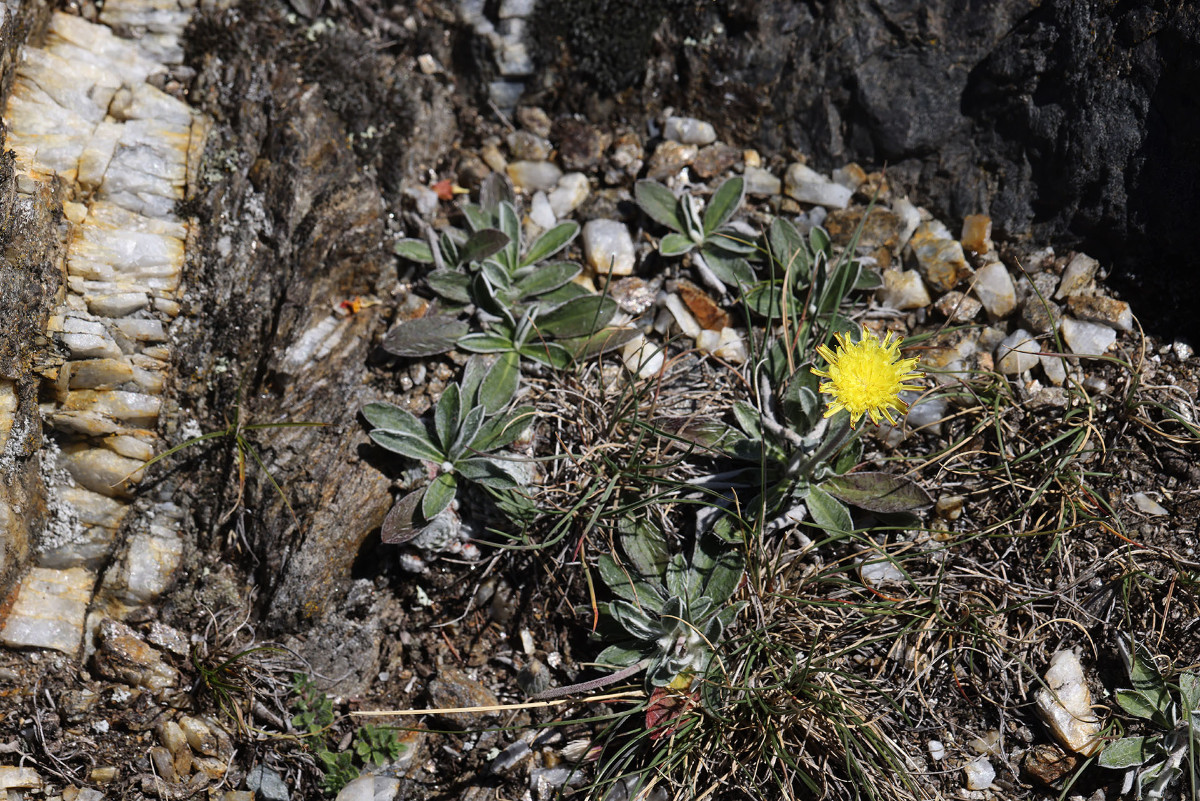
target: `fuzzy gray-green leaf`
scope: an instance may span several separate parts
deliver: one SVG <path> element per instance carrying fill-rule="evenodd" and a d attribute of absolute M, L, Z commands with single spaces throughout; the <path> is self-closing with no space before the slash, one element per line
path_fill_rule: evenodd
<path fill-rule="evenodd" d="M 1099 756 L 1098 762 L 1100 766 L 1112 769 L 1126 769 L 1142 765 L 1154 755 L 1154 748 L 1150 747 L 1152 743 L 1147 743 L 1147 737 L 1124 737 L 1109 744 Z"/>
<path fill-rule="evenodd" d="M 532 272 L 515 281 L 515 287 L 522 298 L 532 298 L 544 295 L 565 285 L 578 275 L 582 269 L 581 265 L 571 262 L 553 262 L 536 267 Z"/>
<path fill-rule="evenodd" d="M 647 518 L 641 519 L 631 516 L 622 519 L 619 524 L 620 538 L 621 544 L 633 567 L 639 575 L 647 577 L 658 577 L 662 575 L 670 557 L 666 542 L 660 530 Z"/>
<path fill-rule="evenodd" d="M 455 344 L 460 349 L 475 353 L 500 353 L 511 351 L 514 347 L 512 341 L 501 334 L 490 332 L 475 332 L 460 337 Z"/>
<path fill-rule="evenodd" d="M 802 286 L 807 284 L 811 277 L 811 259 L 807 244 L 794 224 L 784 218 L 774 218 L 768 229 L 767 240 L 773 257 L 785 272 L 790 272 L 793 284 Z"/>
<path fill-rule="evenodd" d="M 511 240 L 508 234 L 496 229 L 489 228 L 472 233 L 459 249 L 459 259 L 461 263 L 479 262 L 499 252 L 509 245 Z"/>
<path fill-rule="evenodd" d="M 567 302 L 539 318 L 537 322 L 539 331 L 543 337 L 560 338 L 567 338 L 584 336 L 604 328 L 611 320 L 619 308 L 617 304 L 612 298 L 598 295 L 587 295 Z"/>
<path fill-rule="evenodd" d="M 609 665 L 622 668 L 631 666 L 639 662 L 651 653 L 651 649 L 631 649 L 616 645 L 612 645 L 604 649 L 596 658 L 597 663 L 603 665 Z"/>
<path fill-rule="evenodd" d="M 615 621 L 636 640 L 646 641 L 655 639 L 661 632 L 658 627 L 653 624 L 643 611 L 629 602 L 621 600 L 616 600 L 609 605 L 609 609 Z"/>
<path fill-rule="evenodd" d="M 458 339 L 468 332 L 469 328 L 467 323 L 448 316 L 435 315 L 401 322 L 388 331 L 382 342 L 383 349 L 396 356 L 409 357 L 424 357 L 446 352 L 454 348 Z"/>
<path fill-rule="evenodd" d="M 1118 703 L 1124 711 L 1136 717 L 1148 720 L 1154 720 L 1163 713 L 1161 696 L 1153 696 L 1143 691 L 1124 689 L 1118 689 L 1115 694 Z M 1170 703 L 1168 696 L 1166 703 Z"/>
<path fill-rule="evenodd" d="M 1180 694 L 1186 712 L 1195 712 L 1200 710 L 1200 675 L 1188 672 L 1184 672 L 1179 675 Z M 1199 736 L 1200 732 L 1196 732 Z"/>
<path fill-rule="evenodd" d="M 464 459 L 456 464 L 456 471 L 463 478 L 472 482 L 495 489 L 516 489 L 521 483 L 512 475 L 501 460 L 484 457 L 473 457 Z"/>
<path fill-rule="evenodd" d="M 672 257 L 682 255 L 692 250 L 697 245 L 691 238 L 684 234 L 672 232 L 666 235 L 661 239 L 659 247 L 660 253 L 665 257 Z"/>
<path fill-rule="evenodd" d="M 445 456 L 439 449 L 424 436 L 415 436 L 398 431 L 382 429 L 376 429 L 368 433 L 370 438 L 383 448 L 415 460 L 439 463 L 444 460 Z"/>
<path fill-rule="evenodd" d="M 457 485 L 455 478 L 452 474 L 444 473 L 435 478 L 427 487 L 422 500 L 421 506 L 422 514 L 427 521 L 431 521 L 453 501 L 456 493 Z"/>
<path fill-rule="evenodd" d="M 660 590 L 653 584 L 641 578 L 635 568 L 624 569 L 610 554 L 601 554 L 596 564 L 602 581 L 616 595 L 656 614 L 661 610 L 664 599 Z"/>
<path fill-rule="evenodd" d="M 406 238 L 396 242 L 394 246 L 394 252 L 399 256 L 408 260 L 424 264 L 431 264 L 435 261 L 429 244 L 422 240 L 413 238 Z"/>
<path fill-rule="evenodd" d="M 486 413 L 483 406 L 478 405 L 468 409 L 462 417 L 462 421 L 459 427 L 454 441 L 447 449 L 448 460 L 453 463 L 469 454 L 468 446 L 476 437 L 483 423 Z"/>
<path fill-rule="evenodd" d="M 742 203 L 745 194 L 744 185 L 744 179 L 740 176 L 734 176 L 723 182 L 713 194 L 703 216 L 703 230 L 706 235 L 711 234 L 730 220 Z"/>
<path fill-rule="evenodd" d="M 520 357 L 515 351 L 509 351 L 501 354 L 485 375 L 479 387 L 478 401 L 489 415 L 493 415 L 509 404 L 518 389 L 520 377 Z"/>
<path fill-rule="evenodd" d="M 860 472 L 833 477 L 821 483 L 821 488 L 842 501 L 870 511 L 888 513 L 914 510 L 931 505 L 933 501 L 926 491 L 912 479 L 883 472 Z"/>
<path fill-rule="evenodd" d="M 532 406 L 522 406 L 512 410 L 506 414 L 486 421 L 470 446 L 473 451 L 484 453 L 503 448 L 519 438 L 532 422 L 535 411 Z"/>
<path fill-rule="evenodd" d="M 565 248 L 578 234 L 580 229 L 578 223 L 570 220 L 557 225 L 544 233 L 535 241 L 520 263 L 522 267 L 535 264 L 551 256 Z"/>
<path fill-rule="evenodd" d="M 434 420 L 437 437 L 447 455 L 457 435 L 462 417 L 462 409 L 459 385 L 450 383 L 444 390 L 435 407 Z"/>
<path fill-rule="evenodd" d="M 849 512 L 843 504 L 827 492 L 816 486 L 810 486 L 808 491 L 806 500 L 809 512 L 816 524 L 831 535 L 848 532 L 853 529 L 852 519 Z"/>
<path fill-rule="evenodd" d="M 423 423 L 408 411 L 386 402 L 373 402 L 365 405 L 362 410 L 364 417 L 374 428 L 391 430 L 422 438 L 427 437 L 427 431 Z"/>
<path fill-rule="evenodd" d="M 681 233 L 685 231 L 685 226 L 679 213 L 679 202 L 670 189 L 656 182 L 648 180 L 639 180 L 635 186 L 635 197 L 640 208 L 650 217 L 661 224 L 676 231 Z"/>
<path fill-rule="evenodd" d="M 431 290 L 447 300 L 457 303 L 467 304 L 472 300 L 470 291 L 471 279 L 467 274 L 455 270 L 444 269 L 433 271 L 426 276 L 426 281 Z"/>

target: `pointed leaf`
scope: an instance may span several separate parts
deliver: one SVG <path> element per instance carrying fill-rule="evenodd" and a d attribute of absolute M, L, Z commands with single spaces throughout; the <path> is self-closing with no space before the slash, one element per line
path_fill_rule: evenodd
<path fill-rule="evenodd" d="M 486 375 L 496 361 L 496 357 L 480 354 L 475 354 L 470 357 L 465 365 L 462 377 L 459 382 L 460 390 L 460 402 L 466 407 L 470 408 L 478 405 L 479 389 Z"/>
<path fill-rule="evenodd" d="M 547 367 L 558 369 L 568 369 L 574 361 L 570 351 L 557 342 L 542 341 L 523 346 L 519 351 L 520 355 Z"/>
<path fill-rule="evenodd" d="M 752 440 L 761 440 L 763 436 L 761 428 L 761 414 L 758 409 L 742 401 L 736 401 L 733 406 L 733 413 L 741 430 Z"/>
<path fill-rule="evenodd" d="M 570 262 L 554 262 L 537 267 L 527 275 L 516 281 L 515 286 L 521 298 L 530 298 L 543 295 L 561 287 L 576 277 L 582 270 L 581 265 Z"/>
<path fill-rule="evenodd" d="M 638 575 L 636 570 L 623 568 L 610 554 L 601 554 L 597 561 L 598 571 L 603 582 L 616 595 L 656 614 L 661 610 L 664 599 L 660 590 L 651 582 L 647 581 Z"/>
<path fill-rule="evenodd" d="M 728 179 L 720 185 L 711 198 L 703 216 L 703 230 L 706 235 L 711 234 L 730 220 L 739 208 L 744 198 L 745 191 L 744 180 L 740 175 Z"/>
<path fill-rule="evenodd" d="M 1119 705 L 1128 713 L 1136 717 L 1152 721 L 1160 712 L 1158 698 L 1153 698 L 1140 691 L 1119 688 L 1116 692 L 1116 699 Z"/>
<path fill-rule="evenodd" d="M 483 457 L 472 457 L 458 462 L 455 467 L 457 473 L 466 480 L 495 489 L 515 489 L 521 484 L 500 460 Z"/>
<path fill-rule="evenodd" d="M 372 402 L 364 406 L 362 410 L 363 415 L 374 428 L 391 430 L 418 437 L 427 437 L 427 430 L 422 422 L 408 411 L 389 403 L 383 402 Z"/>
<path fill-rule="evenodd" d="M 756 283 L 756 277 L 752 268 L 747 260 L 741 257 L 731 256 L 716 250 L 706 243 L 701 249 L 701 253 L 708 267 L 714 275 L 727 285 L 733 287 L 743 286 L 750 287 Z"/>
<path fill-rule="evenodd" d="M 434 264 L 433 254 L 428 243 L 422 240 L 413 238 L 406 238 L 396 242 L 394 246 L 394 252 L 399 256 L 408 260 L 424 264 Z"/>
<path fill-rule="evenodd" d="M 388 450 L 418 461 L 427 461 L 437 463 L 441 463 L 445 458 L 444 454 L 424 436 L 415 436 L 402 432 L 383 429 L 376 429 L 368 433 L 370 438 L 379 445 Z"/>
<path fill-rule="evenodd" d="M 678 201 L 670 189 L 656 182 L 648 180 L 639 180 L 635 186 L 635 195 L 638 205 L 650 218 L 679 233 L 683 233 L 686 229 L 680 214 Z"/>
<path fill-rule="evenodd" d="M 652 649 L 631 649 L 616 645 L 612 645 L 604 649 L 596 658 L 596 662 L 601 665 L 609 665 L 622 668 L 629 667 L 637 663 L 652 653 Z"/>
<path fill-rule="evenodd" d="M 814 253 L 824 252 L 828 254 L 831 253 L 832 241 L 827 231 L 822 226 L 814 226 L 810 231 L 809 236 L 809 240 L 811 248 Z"/>
<path fill-rule="evenodd" d="M 593 294 L 583 287 L 573 282 L 568 282 L 556 288 L 540 295 L 536 299 L 540 313 L 546 313 L 568 301 L 576 298 Z"/>
<path fill-rule="evenodd" d="M 543 337 L 556 338 L 565 338 L 585 336 L 604 328 L 611 320 L 618 310 L 618 305 L 612 298 L 598 295 L 589 295 L 569 301 L 540 317 L 537 322 L 538 331 Z"/>
<path fill-rule="evenodd" d="M 508 351 L 499 357 L 487 372 L 479 388 L 478 401 L 489 416 L 497 413 L 507 405 L 515 395 L 519 385 L 520 375 L 520 357 L 515 351 Z"/>
<path fill-rule="evenodd" d="M 844 505 L 832 496 L 817 486 L 810 486 L 808 491 L 806 500 L 809 512 L 816 524 L 827 532 L 832 535 L 853 531 L 852 517 Z"/>
<path fill-rule="evenodd" d="M 786 388 L 783 397 L 783 410 L 788 422 L 792 428 L 800 432 L 808 432 L 820 418 L 819 377 L 811 373 L 811 362 L 797 368 Z"/>
<path fill-rule="evenodd" d="M 622 519 L 619 524 L 621 544 L 633 567 L 639 575 L 647 577 L 657 577 L 662 575 L 670 558 L 666 542 L 660 530 L 648 519 L 629 517 Z"/>
<path fill-rule="evenodd" d="M 665 573 L 665 581 L 667 593 L 670 598 L 684 597 L 688 596 L 688 589 L 689 567 L 683 554 L 678 552 L 669 560 Z"/>
<path fill-rule="evenodd" d="M 478 453 L 486 453 L 506 447 L 521 436 L 533 421 L 535 412 L 533 406 L 521 406 L 504 415 L 486 421 L 470 446 L 471 450 Z"/>
<path fill-rule="evenodd" d="M 500 230 L 507 234 L 511 241 L 497 255 L 497 259 L 511 275 L 520 265 L 519 257 L 520 239 L 520 221 L 511 202 L 500 202 L 498 220 Z"/>
<path fill-rule="evenodd" d="M 485 409 L 481 406 L 475 406 L 465 413 L 454 441 L 447 449 L 448 461 L 455 463 L 469 454 L 468 445 L 476 438 L 485 418 Z"/>
<path fill-rule="evenodd" d="M 447 300 L 457 303 L 466 304 L 472 301 L 470 291 L 471 277 L 464 273 L 453 270 L 444 269 L 431 272 L 426 277 L 426 281 L 431 290 Z"/>
<path fill-rule="evenodd" d="M 807 244 L 793 223 L 782 217 L 774 219 L 769 227 L 767 240 L 773 257 L 780 267 L 786 272 L 790 271 L 793 283 L 798 286 L 805 286 L 811 280 L 811 259 Z"/>
<path fill-rule="evenodd" d="M 865 267 L 863 267 L 852 289 L 858 291 L 864 291 L 878 288 L 883 286 L 883 280 L 881 275 L 877 270 Z"/>
<path fill-rule="evenodd" d="M 661 239 L 659 247 L 660 253 L 665 257 L 672 257 L 682 255 L 692 250 L 697 245 L 691 238 L 684 234 L 672 232 L 666 235 Z"/>
<path fill-rule="evenodd" d="M 455 477 L 447 472 L 437 476 L 426 488 L 421 505 L 422 514 L 426 520 L 431 521 L 453 501 L 456 493 L 457 485 Z"/>
<path fill-rule="evenodd" d="M 436 433 L 439 441 L 447 455 L 451 455 L 451 447 L 456 438 L 462 418 L 462 411 L 460 389 L 457 384 L 449 384 L 444 390 L 435 407 L 434 421 Z"/>
<path fill-rule="evenodd" d="M 493 228 L 486 229 L 477 231 L 469 236 L 467 240 L 459 250 L 459 259 L 461 263 L 479 262 L 499 252 L 509 245 L 511 240 L 508 234 Z"/>
<path fill-rule="evenodd" d="M 411 540 L 419 534 L 422 526 L 413 519 L 417 516 L 424 493 L 424 488 L 408 493 L 396 501 L 384 520 L 381 530 L 381 539 L 384 544 L 403 544 Z"/>
<path fill-rule="evenodd" d="M 487 211 L 479 206 L 471 204 L 465 204 L 462 209 L 469 227 L 473 231 L 479 231 L 495 227 L 495 223 L 494 214 Z"/>
<path fill-rule="evenodd" d="M 641 332 L 637 328 L 623 327 L 608 327 L 588 336 L 558 340 L 557 344 L 561 345 L 571 353 L 576 360 L 583 360 L 622 347 L 639 336 Z"/>
<path fill-rule="evenodd" d="M 456 344 L 459 349 L 475 353 L 501 353 L 511 351 L 515 347 L 509 338 L 498 333 L 486 332 L 474 332 L 461 337 L 457 340 Z"/>
<path fill-rule="evenodd" d="M 909 478 L 881 472 L 860 472 L 830 478 L 819 485 L 828 493 L 849 504 L 874 512 L 889 512 L 910 511 L 931 505 L 934 501 L 921 486 Z"/>
<path fill-rule="evenodd" d="M 393 327 L 384 337 L 382 346 L 387 352 L 397 356 L 408 357 L 422 357 L 444 353 L 454 348 L 458 339 L 469 331 L 468 324 L 453 317 L 436 315 L 402 322 Z"/>
<path fill-rule="evenodd" d="M 578 234 L 580 229 L 579 224 L 573 221 L 567 221 L 557 225 L 544 233 L 535 241 L 520 263 L 522 267 L 535 264 L 557 253 L 567 246 Z"/>
<path fill-rule="evenodd" d="M 628 601 L 616 600 L 609 605 L 610 612 L 617 623 L 636 640 L 647 641 L 655 639 L 661 632 L 641 610 Z"/>
<path fill-rule="evenodd" d="M 1147 738 L 1138 736 L 1122 738 L 1108 745 L 1100 755 L 1097 762 L 1100 766 L 1112 769 L 1126 769 L 1142 765 L 1154 755 L 1155 751 L 1147 742 Z"/>
<path fill-rule="evenodd" d="M 707 237 L 705 245 L 709 250 L 714 249 L 719 252 L 733 255 L 750 256 L 759 253 L 759 248 L 756 238 L 742 231 L 732 228 L 723 228 L 714 232 Z"/>
<path fill-rule="evenodd" d="M 1185 714 L 1200 710 L 1200 675 L 1186 672 L 1179 675 L 1180 693 L 1185 710 Z M 1200 735 L 1198 730 L 1195 734 Z"/>

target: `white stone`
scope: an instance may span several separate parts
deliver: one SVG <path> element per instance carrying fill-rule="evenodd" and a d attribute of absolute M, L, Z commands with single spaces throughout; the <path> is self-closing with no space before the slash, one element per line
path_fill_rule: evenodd
<path fill-rule="evenodd" d="M 1024 329 L 1018 329 L 1002 340 L 996 349 L 996 364 L 1000 372 L 1009 375 L 1016 375 L 1031 369 L 1039 363 L 1039 354 L 1041 347 L 1034 337 Z"/>
<path fill-rule="evenodd" d="M 1079 294 L 1090 286 L 1099 265 L 1096 260 L 1082 253 L 1076 253 L 1065 268 L 1058 288 L 1054 295 L 1055 299 L 1062 300 L 1069 296 Z"/>
<path fill-rule="evenodd" d="M 1043 372 L 1049 381 L 1056 386 L 1060 386 L 1065 382 L 1067 374 L 1066 367 L 1064 363 L 1064 357 L 1053 354 L 1044 354 L 1039 357 Z"/>
<path fill-rule="evenodd" d="M 672 116 L 667 119 L 662 133 L 665 139 L 689 145 L 707 145 L 716 141 L 717 135 L 714 126 L 707 122 L 691 117 L 680 117 Z"/>
<path fill-rule="evenodd" d="M 877 587 L 887 584 L 901 583 L 906 580 L 903 572 L 897 567 L 895 563 L 884 556 L 876 553 L 870 553 L 860 564 L 859 572 L 864 583 L 873 587 Z"/>
<path fill-rule="evenodd" d="M 361 776 L 346 784 L 336 797 L 335 801 L 390 801 L 396 796 L 400 786 L 399 779 L 375 775 Z"/>
<path fill-rule="evenodd" d="M 639 334 L 636 338 L 627 343 L 622 349 L 622 361 L 626 368 L 640 378 L 647 378 L 657 375 L 661 370 L 665 362 L 665 355 L 662 346 L 651 343 L 645 336 Z"/>
<path fill-rule="evenodd" d="M 67 362 L 62 369 L 69 372 L 69 388 L 74 389 L 110 389 L 133 379 L 134 370 L 125 360 L 105 358 Z"/>
<path fill-rule="evenodd" d="M 782 180 L 768 170 L 759 167 L 747 166 L 744 172 L 745 190 L 747 194 L 767 196 L 772 196 L 780 194 L 782 190 Z"/>
<path fill-rule="evenodd" d="M 713 355 L 732 364 L 744 364 L 748 358 L 747 348 L 744 339 L 738 331 L 732 328 L 726 327 L 719 332 L 719 339 L 717 345 L 712 351 Z"/>
<path fill-rule="evenodd" d="M 1004 319 L 1015 310 L 1017 303 L 1016 291 L 1007 267 L 1002 262 L 992 262 L 980 268 L 976 273 L 973 285 L 973 291 L 989 314 L 995 319 Z"/>
<path fill-rule="evenodd" d="M 557 185 L 563 174 L 561 169 L 552 163 L 545 161 L 529 161 L 522 160 L 509 163 L 505 169 L 515 188 L 521 191 L 531 192 L 539 190 L 552 191 Z"/>
<path fill-rule="evenodd" d="M 548 197 L 550 206 L 555 216 L 559 219 L 565 218 L 578 208 L 588 198 L 590 191 L 588 179 L 583 173 L 571 172 L 564 175 L 560 178 L 555 189 L 551 191 Z"/>
<path fill-rule="evenodd" d="M 0 632 L 0 641 L 10 647 L 28 647 L 49 648 L 73 655 L 80 647 L 88 602 L 91 598 L 95 575 L 82 568 L 59 570 L 44 568 L 33 568 L 20 582 L 15 601 Z"/>
<path fill-rule="evenodd" d="M 529 216 L 530 220 L 542 230 L 547 230 L 553 227 L 557 221 L 556 215 L 544 191 L 539 190 L 532 195 Z"/>
<path fill-rule="evenodd" d="M 1064 316 L 1060 322 L 1060 327 L 1063 337 L 1072 353 L 1083 356 L 1096 356 L 1103 355 L 1116 340 L 1116 331 L 1110 327 L 1094 323 L 1079 321 L 1073 318 Z"/>
<path fill-rule="evenodd" d="M 665 306 L 673 317 L 683 335 L 691 339 L 696 340 L 700 337 L 703 330 L 699 324 L 678 295 L 672 293 L 665 299 Z"/>
<path fill-rule="evenodd" d="M 635 262 L 635 253 L 632 238 L 626 226 L 618 220 L 596 219 L 586 223 L 582 230 L 582 245 L 587 262 L 596 274 L 619 276 L 631 275 Z"/>
<path fill-rule="evenodd" d="M 85 298 L 88 308 L 91 313 L 99 316 L 115 318 L 125 317 L 132 313 L 146 308 L 149 304 L 149 299 L 145 292 L 124 292 L 121 293 L 91 296 Z"/>
<path fill-rule="evenodd" d="M 1 766 L 0 771 L 0 790 L 17 789 L 29 789 L 40 790 L 43 785 L 43 781 L 35 769 L 30 767 Z"/>
<path fill-rule="evenodd" d="M 944 745 L 941 741 L 935 740 L 930 740 L 927 745 L 931 758 L 936 761 L 939 761 L 945 758 L 946 752 Z"/>
<path fill-rule="evenodd" d="M 929 293 L 919 273 L 915 270 L 900 270 L 886 269 L 882 275 L 884 285 L 878 292 L 880 302 L 884 305 L 899 310 L 907 310 L 923 308 L 929 305 L 931 301 Z"/>
<path fill-rule="evenodd" d="M 995 770 L 986 756 L 980 756 L 965 764 L 963 769 L 966 775 L 966 785 L 968 790 L 983 790 L 991 786 L 995 778 Z"/>
<path fill-rule="evenodd" d="M 60 431 L 83 434 L 90 436 L 101 436 L 111 434 L 123 428 L 121 423 L 108 415 L 93 411 L 43 411 L 44 416 L 53 428 Z"/>
<path fill-rule="evenodd" d="M 901 219 L 904 226 L 898 239 L 896 248 L 897 252 L 901 251 L 911 238 L 921 223 L 921 212 L 906 196 L 893 201 L 892 209 Z"/>
<path fill-rule="evenodd" d="M 170 585 L 183 556 L 183 543 L 176 535 L 158 536 L 146 533 L 137 533 L 131 540 L 123 559 L 106 574 L 104 582 L 104 593 L 129 605 L 145 604 L 160 596 Z"/>
<path fill-rule="evenodd" d="M 74 333 L 67 333 L 60 336 L 61 342 L 68 349 L 73 359 L 91 359 L 95 358 L 110 359 L 119 358 L 122 354 L 120 347 L 109 337 L 92 334 Z"/>
<path fill-rule="evenodd" d="M 154 449 L 151 443 L 138 437 L 124 434 L 118 434 L 104 438 L 104 444 L 119 455 L 143 462 L 149 462 L 154 456 Z"/>
<path fill-rule="evenodd" d="M 1045 687 L 1039 690 L 1036 697 L 1037 712 L 1048 725 L 1059 742 L 1069 749 L 1084 756 L 1091 756 L 1100 749 L 1102 742 L 1099 736 L 1102 725 L 1092 709 L 1092 701 L 1080 661 L 1073 651 L 1057 651 L 1051 656 L 1050 665 L 1044 677 Z"/>
<path fill-rule="evenodd" d="M 102 495 L 117 496 L 125 493 L 130 482 L 139 482 L 142 476 L 143 462 L 121 456 L 105 448 L 87 448 L 64 454 L 60 458 L 60 463 L 78 484 Z"/>
<path fill-rule="evenodd" d="M 73 390 L 68 392 L 67 397 L 63 406 L 64 410 L 95 411 L 118 419 L 135 423 L 155 424 L 162 405 L 162 398 L 157 396 L 121 390 L 98 391 L 92 390 Z"/>
<path fill-rule="evenodd" d="M 161 320 L 150 318 L 140 318 L 126 317 L 115 320 L 115 325 L 122 334 L 132 340 L 138 341 L 155 342 L 165 341 L 167 336 Z"/>
<path fill-rule="evenodd" d="M 500 4 L 498 15 L 500 19 L 519 18 L 526 18 L 533 15 L 536 0 L 502 0 Z"/>
<path fill-rule="evenodd" d="M 515 81 L 496 81 L 488 84 L 489 97 L 500 109 L 511 109 L 515 107 L 523 95 L 525 87 L 523 83 Z"/>
<path fill-rule="evenodd" d="M 948 402 L 944 397 L 936 396 L 920 399 L 903 396 L 911 405 L 905 417 L 905 424 L 912 430 L 921 430 L 940 435 L 942 422 L 947 416 L 949 408 Z"/>
<path fill-rule="evenodd" d="M 70 507 L 80 523 L 87 525 L 108 528 L 114 530 L 118 528 L 129 510 L 129 505 L 81 487 L 66 487 L 57 489 L 59 500 Z"/>
<path fill-rule="evenodd" d="M 801 202 L 841 209 L 848 205 L 853 195 L 853 190 L 834 182 L 806 166 L 797 162 L 790 165 L 784 177 L 784 189 L 787 195 Z"/>
<path fill-rule="evenodd" d="M 168 124 L 183 128 L 189 127 L 192 122 L 192 111 L 188 105 L 148 83 L 141 83 L 130 89 L 123 89 L 117 92 L 108 108 L 109 114 L 119 120 L 153 120 L 161 124 Z"/>
<path fill-rule="evenodd" d="M 525 43 L 517 39 L 507 38 L 501 38 L 499 47 L 496 53 L 497 66 L 500 74 L 506 77 L 524 77 L 532 75 L 535 71 L 535 65 Z"/>
<path fill-rule="evenodd" d="M 1163 506 L 1143 492 L 1137 492 L 1132 495 L 1131 499 L 1139 510 L 1144 513 L 1153 516 L 1164 516 L 1170 513 Z"/>

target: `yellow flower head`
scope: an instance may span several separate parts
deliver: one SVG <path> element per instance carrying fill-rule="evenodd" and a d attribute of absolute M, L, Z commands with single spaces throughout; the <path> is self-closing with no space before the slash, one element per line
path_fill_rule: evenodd
<path fill-rule="evenodd" d="M 917 358 L 901 359 L 899 351 L 900 339 L 892 340 L 893 335 L 890 331 L 882 342 L 864 327 L 860 341 L 856 343 L 850 341 L 846 335 L 837 333 L 838 348 L 835 352 L 825 345 L 817 346 L 817 352 L 829 364 L 825 372 L 812 367 L 813 374 L 830 380 L 820 383 L 819 391 L 833 396 L 824 417 L 830 417 L 845 408 L 850 414 L 852 428 L 865 413 L 877 426 L 884 417 L 892 424 L 896 423 L 892 409 L 904 414 L 908 406 L 899 396 L 901 391 L 921 388 L 904 382 L 921 378 L 923 374 L 913 370 L 917 363 Z"/>

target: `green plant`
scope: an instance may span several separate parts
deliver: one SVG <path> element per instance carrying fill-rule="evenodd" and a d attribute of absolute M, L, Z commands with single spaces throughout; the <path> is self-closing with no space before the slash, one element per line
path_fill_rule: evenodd
<path fill-rule="evenodd" d="M 373 765 L 381 765 L 398 759 L 405 749 L 393 728 L 366 724 L 355 730 L 350 748 L 343 750 L 329 749 L 329 738 L 335 719 L 332 702 L 326 694 L 317 688 L 309 677 L 296 672 L 293 676 L 293 708 L 296 712 L 292 719 L 292 724 L 318 761 L 322 772 L 322 790 L 334 796 L 348 783 L 359 776 L 362 770 Z"/>
<path fill-rule="evenodd" d="M 573 281 L 583 270 L 578 263 L 548 260 L 569 246 L 579 233 L 579 224 L 569 220 L 547 230 L 531 243 L 525 243 L 512 189 L 505 178 L 493 174 L 483 183 L 479 203 L 462 206 L 470 233 L 450 229 L 441 235 L 437 250 L 421 240 L 405 239 L 396 244 L 397 253 L 418 263 L 434 264 L 436 268 L 426 276 L 426 285 L 448 305 L 448 312 L 399 323 L 385 337 L 383 348 L 396 355 L 414 357 L 434 355 L 457 347 L 473 352 L 514 353 L 555 368 L 567 367 L 574 357 L 598 345 L 608 349 L 623 344 L 626 339 L 604 330 L 619 309 L 611 298 L 594 294 Z M 460 318 L 468 315 L 474 323 Z"/>
<path fill-rule="evenodd" d="M 738 588 L 744 569 L 742 554 L 715 536 L 702 534 L 696 538 L 689 559 L 680 551 L 671 556 L 662 533 L 647 520 L 629 519 L 622 522 L 620 538 L 625 558 L 621 561 L 606 553 L 598 559 L 599 575 L 617 598 L 600 605 L 600 609 L 618 628 L 613 633 L 620 640 L 606 648 L 596 659 L 601 663 L 621 667 L 643 664 L 646 671 L 646 685 L 649 690 L 678 682 L 690 686 L 692 678 L 703 677 L 726 628 L 733 622 L 745 602 L 727 604 Z"/>
<path fill-rule="evenodd" d="M 687 192 L 678 198 L 666 186 L 650 180 L 640 180 L 635 186 L 635 197 L 640 208 L 651 218 L 673 231 L 661 239 L 659 249 L 662 256 L 673 257 L 694 252 L 693 258 L 699 256 L 705 267 L 723 283 L 733 287 L 752 284 L 756 277 L 746 257 L 756 252 L 754 237 L 748 237 L 745 232 L 731 226 L 730 222 L 742 203 L 745 194 L 744 179 L 738 175 L 723 182 L 714 192 L 706 208 L 702 208 L 700 200 Z"/>
<path fill-rule="evenodd" d="M 469 360 L 460 383 L 447 385 L 430 418 L 423 420 L 392 404 L 377 401 L 364 406 L 362 413 L 372 428 L 369 435 L 380 447 L 424 464 L 429 482 L 398 500 L 384 524 L 383 541 L 396 544 L 412 540 L 453 502 L 461 480 L 500 490 L 513 490 L 528 480 L 513 454 L 502 451 L 523 434 L 533 419 L 533 407 L 520 407 L 504 412 L 518 389 L 519 365 L 514 354 L 504 354 L 491 362 L 477 356 Z"/>
<path fill-rule="evenodd" d="M 1185 672 L 1178 674 L 1178 685 L 1170 685 L 1156 667 L 1152 656 L 1143 644 L 1120 642 L 1120 651 L 1132 688 L 1116 690 L 1117 704 L 1127 713 L 1160 729 L 1158 734 L 1123 737 L 1109 744 L 1099 756 L 1098 763 L 1103 767 L 1127 771 L 1123 793 L 1135 790 L 1137 799 L 1162 799 L 1168 787 L 1182 775 L 1184 759 L 1188 758 L 1193 794 L 1197 788 L 1195 765 L 1200 755 L 1200 674 Z M 1173 698 L 1172 689 L 1176 690 L 1177 696 Z"/>

